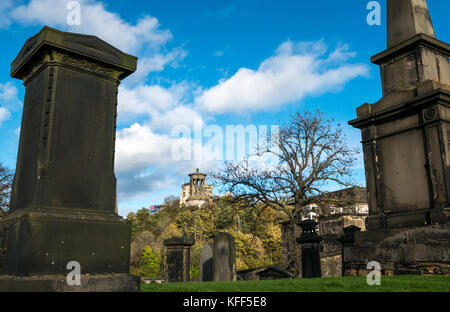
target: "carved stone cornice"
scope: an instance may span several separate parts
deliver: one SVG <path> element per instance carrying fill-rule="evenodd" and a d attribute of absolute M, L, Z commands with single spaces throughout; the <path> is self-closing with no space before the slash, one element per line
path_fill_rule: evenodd
<path fill-rule="evenodd" d="M 104 64 L 91 60 L 87 58 L 64 52 L 55 49 L 47 51 L 43 54 L 34 58 L 26 70 L 22 74 L 20 78 L 26 83 L 28 82 L 30 78 L 46 65 L 60 65 L 74 69 L 98 75 L 118 81 L 123 72 L 112 67 L 105 66 Z"/>
<path fill-rule="evenodd" d="M 105 66 L 98 62 L 93 61 L 86 58 L 80 57 L 79 56 L 61 52 L 54 50 L 52 53 L 54 57 L 54 61 L 56 62 L 73 68 L 91 73 L 100 75 L 117 80 L 118 80 L 120 76 L 123 72 L 110 67 Z"/>
<path fill-rule="evenodd" d="M 120 81 L 136 70 L 137 61 L 136 57 L 122 52 L 104 41 L 94 36 L 63 32 L 45 26 L 39 33 L 27 40 L 27 41 L 11 65 L 11 76 L 15 78 L 24 79 L 28 79 L 40 69 L 46 62 L 55 61 L 61 64 L 92 73 L 101 75 L 108 78 L 116 79 L 115 77 L 119 75 Z M 63 59 L 58 57 L 55 52 L 63 53 L 68 55 Z"/>

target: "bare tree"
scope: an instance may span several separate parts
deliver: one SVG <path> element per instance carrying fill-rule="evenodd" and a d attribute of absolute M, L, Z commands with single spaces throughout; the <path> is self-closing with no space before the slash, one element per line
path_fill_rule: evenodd
<path fill-rule="evenodd" d="M 0 218 L 4 217 L 9 208 L 9 203 L 11 192 L 12 182 L 13 176 L 10 170 L 1 163 L 0 164 Z"/>
<path fill-rule="evenodd" d="M 261 157 L 266 154 L 270 154 L 278 159 L 277 164 L 263 168 L 252 166 L 248 159 L 240 162 L 226 162 L 224 169 L 212 174 L 216 184 L 233 193 L 237 198 L 242 199 L 255 203 L 263 203 L 265 208 L 269 207 L 282 213 L 288 222 L 294 222 L 301 212 L 303 207 L 310 204 L 325 204 L 329 202 L 336 202 L 336 198 L 330 198 L 325 190 L 330 182 L 345 187 L 355 186 L 351 178 L 352 166 L 359 151 L 348 146 L 340 124 L 334 125 L 332 120 L 328 120 L 323 113 L 318 110 L 314 113 L 308 112 L 298 113 L 292 116 L 288 124 L 281 127 L 279 133 L 267 138 L 268 143 L 256 156 Z"/>

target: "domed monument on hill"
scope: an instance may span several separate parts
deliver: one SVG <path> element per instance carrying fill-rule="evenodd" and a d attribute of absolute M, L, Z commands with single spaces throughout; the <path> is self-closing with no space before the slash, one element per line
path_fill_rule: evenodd
<path fill-rule="evenodd" d="M 200 207 L 212 200 L 212 193 L 213 185 L 206 185 L 206 174 L 199 172 L 198 168 L 195 173 L 188 174 L 191 180 L 187 183 L 182 184 L 182 188 L 180 198 L 180 206 L 195 206 Z"/>

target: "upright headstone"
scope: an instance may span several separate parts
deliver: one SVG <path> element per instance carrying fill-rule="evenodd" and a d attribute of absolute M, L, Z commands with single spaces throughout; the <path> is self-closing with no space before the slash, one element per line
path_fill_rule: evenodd
<path fill-rule="evenodd" d="M 436 38 L 427 5 L 426 0 L 387 0 L 387 50 L 372 57 L 372 62 L 380 66 L 383 97 L 376 103 L 364 104 L 357 109 L 357 118 L 348 123 L 361 130 L 369 204 L 369 215 L 367 219 L 367 230 L 355 234 L 354 246 L 345 246 L 344 259 L 347 265 L 362 266 L 358 270 L 364 270 L 367 261 L 377 261 L 383 264 L 383 270 L 396 272 L 407 271 L 450 272 L 450 225 L 449 221 L 450 211 L 450 85 L 450 46 Z"/>
<path fill-rule="evenodd" d="M 342 262 L 341 266 L 342 272 L 342 276 L 349 276 L 351 271 L 352 271 L 351 264 L 347 267 L 348 263 L 345 262 L 345 251 L 347 247 L 352 247 L 355 243 L 355 234 L 361 231 L 361 228 L 358 227 L 354 225 L 353 225 L 346 227 L 342 230 L 344 230 L 344 234 L 340 237 L 340 240 L 342 248 Z"/>
<path fill-rule="evenodd" d="M 231 234 L 222 232 L 217 235 L 214 239 L 213 262 L 213 269 L 214 281 L 236 281 L 237 277 L 236 272 L 236 260 L 235 239 Z"/>
<path fill-rule="evenodd" d="M 130 224 L 115 212 L 116 191 L 116 180 L 114 172 L 114 156 L 118 85 L 122 79 L 135 71 L 137 58 L 122 52 L 94 36 L 62 32 L 45 26 L 38 34 L 28 39 L 11 66 L 11 76 L 22 80 L 25 87 L 25 95 L 18 156 L 8 216 L 0 221 L 0 231 L 3 235 L 5 253 L 0 256 L 0 290 L 38 290 L 45 291 L 98 290 L 139 290 L 139 280 L 129 274 L 129 266 L 131 231 Z M 66 276 L 70 269 L 79 267 L 73 261 L 79 264 L 81 271 L 81 285 L 67 285 Z"/>
<path fill-rule="evenodd" d="M 207 281 L 212 281 L 213 279 L 213 244 L 208 242 L 209 243 L 205 243 L 200 253 L 200 258 L 199 277 L 200 281 L 204 282 Z"/>
<path fill-rule="evenodd" d="M 166 251 L 165 268 L 165 278 L 167 282 L 186 282 L 190 280 L 190 250 L 191 246 L 195 244 L 195 240 L 184 237 L 173 237 L 169 239 L 164 240 L 163 244 L 167 247 Z"/>
<path fill-rule="evenodd" d="M 316 232 L 317 222 L 313 220 L 306 220 L 299 223 L 299 224 L 302 229 L 302 234 L 297 240 L 298 243 L 301 244 L 302 260 L 302 277 L 307 278 L 320 277 L 322 276 L 321 272 L 320 249 L 320 243 L 322 239 Z"/>

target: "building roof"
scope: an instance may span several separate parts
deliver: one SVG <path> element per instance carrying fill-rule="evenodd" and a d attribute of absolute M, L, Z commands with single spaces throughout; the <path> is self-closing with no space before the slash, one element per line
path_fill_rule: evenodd
<path fill-rule="evenodd" d="M 244 274 L 252 272 L 255 272 L 255 274 L 261 274 L 268 271 L 273 270 L 278 272 L 287 276 L 293 277 L 295 275 L 292 273 L 282 269 L 276 265 L 264 265 L 266 266 L 262 266 L 246 269 L 237 271 L 237 274 Z"/>
<path fill-rule="evenodd" d="M 331 202 L 336 201 L 345 204 L 345 203 L 349 204 L 360 203 L 368 203 L 368 198 L 367 191 L 365 187 L 360 187 L 357 186 L 326 193 L 322 195 L 314 196 L 317 200 L 317 204 L 323 201 Z M 293 205 L 294 203 L 294 199 L 290 199 L 286 204 Z M 313 199 L 312 204 L 315 203 Z"/>

